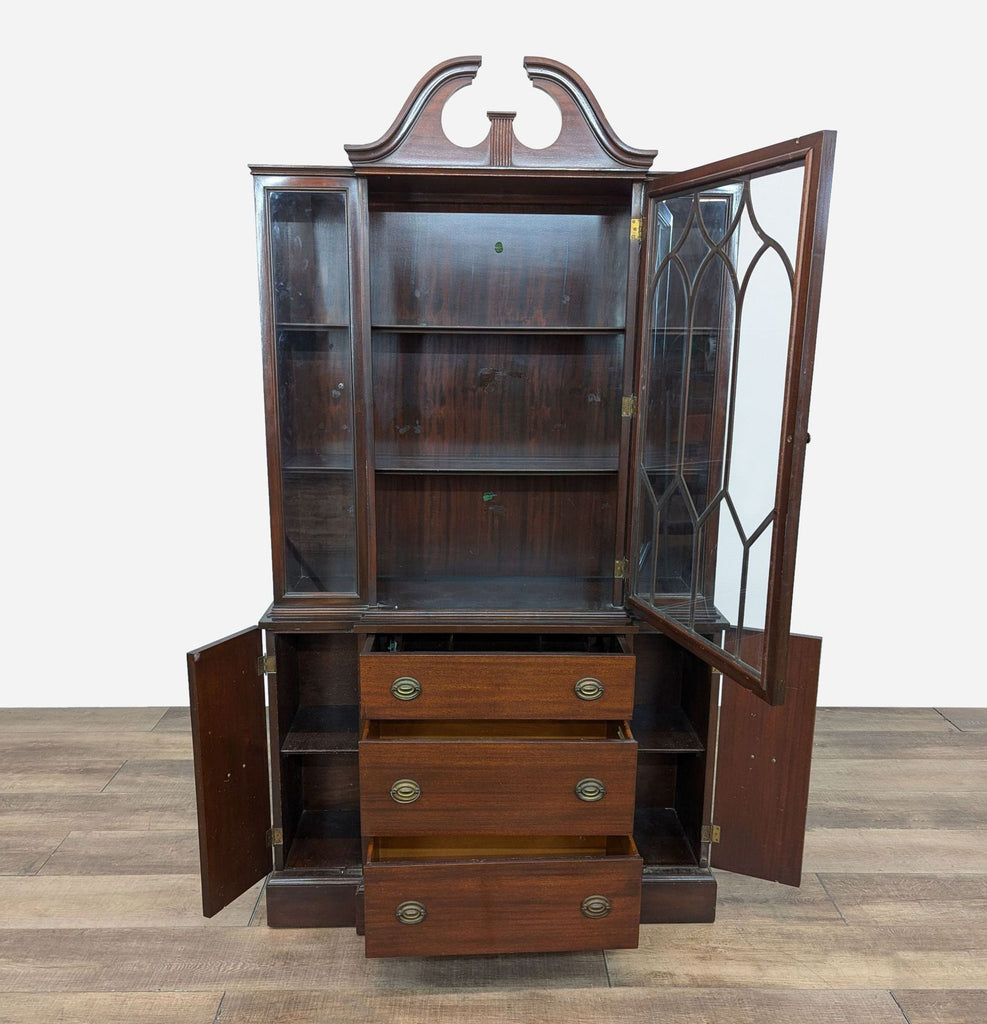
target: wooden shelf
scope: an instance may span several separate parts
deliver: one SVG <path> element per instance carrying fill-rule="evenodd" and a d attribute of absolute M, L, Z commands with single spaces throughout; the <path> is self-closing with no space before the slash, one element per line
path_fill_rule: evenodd
<path fill-rule="evenodd" d="M 616 473 L 620 467 L 617 454 L 595 458 L 579 457 L 538 457 L 520 456 L 513 458 L 502 456 L 478 456 L 466 455 L 443 457 L 403 456 L 390 454 L 378 448 L 375 460 L 376 472 L 502 474 L 530 474 L 534 475 L 555 474 Z"/>
<path fill-rule="evenodd" d="M 300 706 L 282 744 L 282 754 L 302 755 L 348 751 L 353 752 L 357 750 L 359 721 L 356 706 L 326 706 Z"/>
<path fill-rule="evenodd" d="M 420 611 L 454 609 L 461 611 L 516 609 L 583 611 L 612 610 L 613 579 L 601 578 L 574 579 L 570 578 L 547 578 L 542 575 L 477 579 L 464 577 L 443 578 L 426 580 L 378 580 L 378 608 L 385 610 L 411 609 Z"/>
<path fill-rule="evenodd" d="M 649 706 L 635 708 L 632 724 L 632 728 L 641 752 L 672 753 L 702 753 L 705 748 L 687 716 L 681 709 L 668 709 Z"/>
<path fill-rule="evenodd" d="M 639 808 L 635 815 L 634 839 L 645 865 L 645 872 L 650 867 L 698 867 L 698 862 L 675 808 Z"/>
<path fill-rule="evenodd" d="M 285 868 L 289 870 L 305 869 L 307 873 L 318 875 L 348 875 L 359 876 L 362 871 L 362 851 L 359 833 L 359 814 L 355 811 L 324 811 L 306 810 L 302 814 L 287 854 Z"/>

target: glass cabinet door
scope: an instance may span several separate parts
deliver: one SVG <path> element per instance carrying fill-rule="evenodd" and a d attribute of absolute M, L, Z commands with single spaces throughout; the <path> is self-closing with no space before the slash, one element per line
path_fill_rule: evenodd
<path fill-rule="evenodd" d="M 258 199 L 262 236 L 261 251 L 267 256 L 262 283 L 266 335 L 268 423 L 276 424 L 277 436 L 268 440 L 276 595 L 280 597 L 332 595 L 353 601 L 360 593 L 357 457 L 355 340 L 356 336 L 353 237 L 358 217 L 356 182 L 340 179 L 337 187 L 302 187 L 291 179 L 272 184 L 258 180 Z"/>
<path fill-rule="evenodd" d="M 835 134 L 822 133 L 695 170 L 661 178 L 647 189 L 647 250 L 643 328 L 630 604 L 644 617 L 733 678 L 777 704 L 783 699 L 791 612 L 792 584 L 816 324 Z"/>

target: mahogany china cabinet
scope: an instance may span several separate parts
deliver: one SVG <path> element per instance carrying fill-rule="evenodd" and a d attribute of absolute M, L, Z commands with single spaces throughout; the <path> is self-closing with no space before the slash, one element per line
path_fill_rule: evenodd
<path fill-rule="evenodd" d="M 527 76 L 559 105 L 562 130 L 552 146 L 532 150 L 514 136 L 511 113 L 491 112 L 488 138 L 472 148 L 450 143 L 440 127 L 445 101 L 478 74 L 479 57 L 445 61 L 424 76 L 380 141 L 346 147 L 351 167 L 254 166 L 275 599 L 257 626 L 189 654 L 204 913 L 211 916 L 264 876 L 270 926 L 355 926 L 370 957 L 551 951 L 637 946 L 640 923 L 713 921 L 717 886 L 710 865 L 797 885 L 800 877 L 820 640 L 789 633 L 807 418 L 835 135 L 824 131 L 682 173 L 651 173 L 655 153 L 625 146 L 578 75 L 552 59 L 526 58 Z"/>

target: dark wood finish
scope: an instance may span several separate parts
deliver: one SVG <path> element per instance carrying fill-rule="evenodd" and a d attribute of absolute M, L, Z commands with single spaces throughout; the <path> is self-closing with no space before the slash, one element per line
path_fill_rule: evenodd
<path fill-rule="evenodd" d="M 725 682 L 723 688 L 716 782 L 715 815 L 721 830 L 720 843 L 713 846 L 712 855 L 714 866 L 791 885 L 800 885 L 821 644 L 819 637 L 792 636 L 790 650 L 790 670 L 784 706 L 770 707 L 747 689 Z"/>
<path fill-rule="evenodd" d="M 805 451 L 808 440 L 808 409 L 836 133 L 820 132 L 691 170 L 661 177 L 645 190 L 648 200 L 690 189 L 704 188 L 785 167 L 803 165 L 805 174 L 795 269 L 792 322 L 790 330 L 776 493 L 776 514 L 773 522 L 763 651 L 750 665 L 728 655 L 718 646 L 632 594 L 627 602 L 641 617 L 774 705 L 784 699 L 798 522 Z M 648 289 L 642 287 L 638 300 L 643 324 L 647 322 Z M 646 426 L 642 416 L 633 464 L 637 465 Z M 645 355 L 641 351 L 641 389 L 646 388 Z"/>
<path fill-rule="evenodd" d="M 524 146 L 513 136 L 512 115 L 501 112 L 488 114 L 493 124 L 487 139 L 473 147 L 460 147 L 451 143 L 442 131 L 441 112 L 450 96 L 473 81 L 482 61 L 477 55 L 448 60 L 432 69 L 419 81 L 389 130 L 376 143 L 345 146 L 352 164 L 367 171 L 379 169 L 389 171 L 406 167 L 504 167 L 544 169 L 587 169 L 607 171 L 646 170 L 654 160 L 655 151 L 636 150 L 623 144 L 616 136 L 588 87 L 573 71 L 557 61 L 527 56 L 523 64 L 534 85 L 556 100 L 562 115 L 562 132 L 550 148 L 534 150 Z"/>
<path fill-rule="evenodd" d="M 717 887 L 716 880 L 709 871 L 702 872 L 680 873 L 669 872 L 653 873 L 645 870 L 642 881 L 640 922 L 644 924 L 707 923 L 715 921 Z"/>
<path fill-rule="evenodd" d="M 649 173 L 653 151 L 633 150 L 619 141 L 583 80 L 557 61 L 527 57 L 527 75 L 559 106 L 563 129 L 551 147 L 531 151 L 514 137 L 512 112 L 492 112 L 489 137 L 473 148 L 452 145 L 441 128 L 443 104 L 478 73 L 479 57 L 441 63 L 425 76 L 379 142 L 349 148 L 351 168 L 254 166 L 275 601 L 261 620 L 277 662 L 268 676 L 274 874 L 267 887 L 268 923 L 275 927 L 357 926 L 371 955 L 548 951 L 635 945 L 638 921 L 710 921 L 716 905 L 708 842 L 717 736 L 719 612 L 711 609 L 702 639 L 665 626 L 628 592 L 639 565 L 633 496 L 640 450 L 658 467 L 669 445 L 640 426 L 643 417 L 675 417 L 677 399 L 644 378 L 652 198 L 731 174 L 759 174 L 780 162 L 804 162 L 814 199 L 804 209 L 806 248 L 802 253 L 786 427 L 795 433 L 783 463 L 779 574 L 768 627 L 787 630 L 812 333 L 815 322 L 833 136 L 828 132 L 679 175 Z M 722 345 L 689 396 L 685 442 L 724 452 L 730 348 Z M 225 678 L 221 728 L 235 730 L 264 703 L 262 681 L 246 700 L 239 654 L 211 666 Z M 199 799 L 201 834 L 227 833 L 230 852 L 202 848 L 203 872 L 220 857 L 242 857 L 232 806 L 215 813 L 204 790 Z M 618 903 L 602 921 L 573 920 L 569 898 L 586 882 L 617 885 Z M 750 670 L 742 681 L 775 702 L 783 698 L 786 639 L 772 636 L 763 688 Z M 426 886 L 431 907 L 423 927 L 403 925 L 388 904 L 406 884 L 416 900 Z M 803 710 L 792 709 L 792 758 L 791 787 L 808 779 Z M 202 727 L 195 758 L 207 766 L 239 748 Z M 764 831 L 783 830 L 783 873 L 793 871 L 793 832 L 802 827 L 786 805 L 787 821 L 763 820 Z M 713 454 L 704 469 L 688 465 L 689 485 L 702 501 L 718 491 Z M 400 779 L 415 779 L 422 794 L 409 805 L 391 799 L 391 786 Z M 607 794 L 595 803 L 577 799 L 576 783 L 600 778 Z M 398 701 L 390 686 L 406 676 L 422 684 L 419 696 Z M 580 701 L 574 685 L 587 678 L 601 680 L 604 696 Z M 766 790 L 752 805 L 765 820 L 777 813 Z M 715 545 L 701 573 L 705 589 L 716 579 Z M 265 799 L 264 757 L 252 784 Z M 718 807 L 736 801 L 721 787 Z"/>
<path fill-rule="evenodd" d="M 619 461 L 624 340 L 622 334 L 490 334 L 375 331 L 374 345 L 376 465 L 381 469 L 412 469 L 423 471 L 447 468 L 473 472 L 484 463 L 489 470 L 543 467 L 561 472 L 616 471 Z"/>
<path fill-rule="evenodd" d="M 481 607 L 539 607 L 547 599 L 536 590 L 533 600 L 527 597 L 521 581 L 538 582 L 548 576 L 573 593 L 568 600 L 579 601 L 581 580 L 613 580 L 616 527 L 616 475 L 496 475 L 482 472 L 471 474 L 378 474 L 376 483 L 378 562 L 382 602 L 389 604 L 407 604 L 391 581 L 429 581 L 441 585 L 443 578 L 459 577 L 468 583 Z M 501 593 L 476 587 L 476 580 L 507 578 L 513 582 Z M 453 595 L 452 608 L 465 602 L 466 595 Z M 427 601 L 427 586 L 417 599 Z M 592 601 L 595 589 L 582 599 Z M 399 599 L 388 597 L 396 591 Z"/>
<path fill-rule="evenodd" d="M 271 853 L 264 836 L 270 824 L 270 801 L 267 776 L 266 727 L 263 676 L 259 674 L 258 663 L 262 653 L 261 630 L 251 628 L 188 653 L 188 665 L 202 891 L 203 915 L 210 918 L 271 871 Z"/>
<path fill-rule="evenodd" d="M 321 877 L 289 875 L 276 873 L 269 879 L 266 889 L 267 925 L 273 928 L 296 928 L 355 927 L 357 915 L 357 889 L 360 884 L 360 877 Z"/>
<path fill-rule="evenodd" d="M 369 316 L 367 273 L 367 229 L 363 186 L 351 178 L 337 174 L 287 175 L 251 168 L 254 178 L 262 334 L 264 339 L 264 374 L 274 591 L 276 601 L 291 601 L 288 595 L 302 593 L 307 603 L 353 605 L 372 596 L 368 569 L 371 565 L 371 479 L 366 467 L 370 461 L 367 433 L 357 427 L 364 422 L 369 378 L 364 340 Z M 349 448 L 340 445 L 338 434 L 330 445 L 327 426 L 306 420 L 287 383 L 302 376 L 281 351 L 301 328 L 334 328 L 333 338 L 344 332 L 351 347 L 342 393 L 352 388 L 353 399 L 331 403 L 337 423 L 351 411 L 354 421 Z M 296 218 L 306 202 L 316 210 L 312 230 L 280 237 L 272 218 L 272 206 L 279 195 L 293 203 Z M 346 229 L 340 234 L 326 215 L 326 202 L 343 202 Z M 319 302 L 301 297 L 307 281 L 327 299 Z M 340 575 L 329 552 L 342 551 L 348 565 Z M 313 251 L 317 241 L 331 250 L 316 261 Z M 322 359 L 324 372 L 340 367 L 338 360 Z M 331 475 L 316 479 L 303 471 L 321 468 Z M 325 518 L 318 513 L 321 501 L 333 510 Z M 313 258 L 304 259 L 305 246 L 312 247 Z"/>
<path fill-rule="evenodd" d="M 361 688 L 364 714 L 373 718 L 416 718 L 547 719 L 563 717 L 581 719 L 629 719 L 633 706 L 634 656 L 626 654 L 607 655 L 478 653 L 474 654 L 417 654 L 400 651 L 363 653 L 360 660 Z M 413 677 L 421 686 L 420 696 L 409 700 L 398 700 L 391 691 L 392 684 L 400 677 Z M 576 683 L 589 677 L 598 680 L 603 686 L 602 697 L 582 701 L 576 694 Z"/>
<path fill-rule="evenodd" d="M 372 320 L 375 327 L 406 326 L 440 328 L 622 329 L 625 323 L 627 247 L 629 216 L 626 205 L 616 212 L 588 210 L 580 214 L 492 212 L 371 211 Z M 600 265 L 613 269 L 613 275 L 599 276 Z"/>
<path fill-rule="evenodd" d="M 546 729 L 544 723 L 529 723 L 536 728 L 520 729 L 526 723 L 491 723 L 490 738 L 416 738 L 411 728 L 400 739 L 366 738 L 360 743 L 360 806 L 364 835 L 428 835 L 445 831 L 484 834 L 616 834 L 630 831 L 633 819 L 636 743 L 630 738 L 599 738 L 600 730 L 569 722 L 572 739 L 554 739 L 559 729 Z M 396 803 L 389 794 L 393 783 L 408 778 L 419 784 L 422 795 L 411 804 Z M 606 796 L 595 802 L 585 802 L 576 797 L 575 786 L 585 778 L 599 779 L 606 787 Z M 480 731 L 475 723 L 467 723 L 460 732 L 467 737 Z M 511 739 L 511 731 L 528 735 L 523 739 Z M 425 735 L 427 723 L 413 723 Z M 447 737 L 459 730 L 447 728 Z"/>
<path fill-rule="evenodd" d="M 630 843 L 616 844 L 613 854 L 593 857 L 511 859 L 474 862 L 443 860 L 419 862 L 382 862 L 372 859 L 364 866 L 367 956 L 387 956 L 549 952 L 569 950 L 637 947 L 641 889 L 641 864 Z M 396 919 L 396 908 L 406 900 L 417 900 L 425 907 L 426 915 L 421 924 L 405 925 Z M 594 920 L 583 915 L 580 908 L 586 897 L 604 895 L 610 902 L 610 913 Z"/>

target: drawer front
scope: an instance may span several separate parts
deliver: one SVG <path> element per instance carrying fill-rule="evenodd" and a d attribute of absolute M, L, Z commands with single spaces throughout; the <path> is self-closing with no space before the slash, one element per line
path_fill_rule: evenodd
<path fill-rule="evenodd" d="M 634 854 L 614 857 L 525 860 L 473 863 L 450 861 L 419 863 L 367 863 L 364 869 L 366 955 L 370 957 L 543 952 L 637 947 L 642 875 L 641 859 Z"/>
<path fill-rule="evenodd" d="M 378 719 L 453 718 L 511 719 L 516 718 L 627 719 L 633 712 L 635 663 L 633 654 L 423 654 L 399 653 L 363 653 L 360 658 L 361 703 L 365 716 Z"/>
<path fill-rule="evenodd" d="M 364 740 L 359 744 L 361 828 L 364 835 L 427 835 L 445 832 L 530 835 L 547 833 L 600 835 L 630 832 L 633 828 L 637 744 L 633 740 L 537 741 L 497 740 Z"/>

